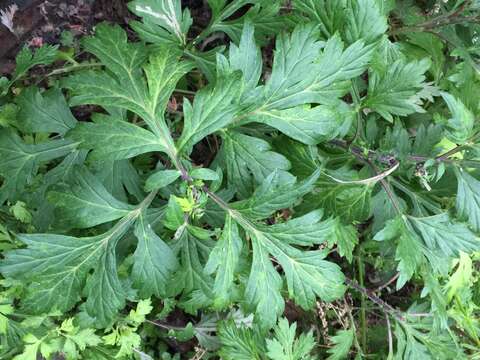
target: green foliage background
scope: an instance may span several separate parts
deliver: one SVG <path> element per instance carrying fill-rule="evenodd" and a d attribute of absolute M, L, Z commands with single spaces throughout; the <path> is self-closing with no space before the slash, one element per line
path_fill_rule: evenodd
<path fill-rule="evenodd" d="M 276 1 L 248 0 L 207 0 L 212 14 L 208 27 L 199 29 L 187 8 L 182 8 L 180 0 L 134 0 L 128 6 L 139 20 L 131 20 L 129 33 L 118 25 L 100 24 L 79 45 L 90 56 L 80 63 L 55 45 L 19 51 L 15 73 L 0 79 L 0 247 L 2 251 L 0 307 L 0 358 L 21 360 L 54 359 L 286 359 L 480 359 L 480 289 L 478 262 L 480 258 L 479 101 L 479 9 L 479 1 L 311 0 Z M 56 67 L 41 80 L 29 70 L 38 65 Z M 74 116 L 79 108 L 88 110 L 87 119 Z"/>

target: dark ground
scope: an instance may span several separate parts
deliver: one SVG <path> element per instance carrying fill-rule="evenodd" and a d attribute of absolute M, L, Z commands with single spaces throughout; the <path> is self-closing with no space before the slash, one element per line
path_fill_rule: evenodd
<path fill-rule="evenodd" d="M 126 4 L 131 0 L 0 0 L 0 10 L 6 10 L 12 5 L 17 5 L 18 9 L 13 18 L 13 34 L 7 27 L 0 23 L 0 75 L 9 74 L 14 68 L 14 59 L 19 49 L 26 44 L 31 47 L 38 47 L 44 44 L 62 44 L 63 33 L 71 33 L 74 39 L 91 32 L 95 24 L 104 21 L 113 22 L 124 26 L 135 16 L 128 11 Z M 190 9 L 194 20 L 193 29 L 202 28 L 208 24 L 210 13 L 205 0 L 183 0 L 182 5 Z"/>
<path fill-rule="evenodd" d="M 62 32 L 68 32 L 75 38 L 90 32 L 95 24 L 102 21 L 109 21 L 124 24 L 128 21 L 129 13 L 126 6 L 127 1 L 120 0 L 0 0 L 0 10 L 5 10 L 12 5 L 17 5 L 18 9 L 13 18 L 13 33 L 4 25 L 0 23 L 0 74 L 9 74 L 14 69 L 14 58 L 19 49 L 26 44 L 32 47 L 38 47 L 45 43 L 54 44 L 61 44 Z"/>

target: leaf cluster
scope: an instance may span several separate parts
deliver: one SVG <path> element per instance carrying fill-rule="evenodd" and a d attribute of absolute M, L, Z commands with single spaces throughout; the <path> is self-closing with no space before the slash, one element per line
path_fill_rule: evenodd
<path fill-rule="evenodd" d="M 414 2 L 370 0 L 294 0 L 287 6 L 281 1 L 245 0 L 207 0 L 211 16 L 208 26 L 197 30 L 190 10 L 178 0 L 134 0 L 128 6 L 137 19 L 128 24 L 135 33 L 133 40 L 120 25 L 97 24 L 94 34 L 81 38 L 81 48 L 91 59 L 52 71 L 48 83 L 27 86 L 28 71 L 35 66 L 48 66 L 61 57 L 56 46 L 20 50 L 11 79 L 0 78 L 0 274 L 0 356 L 19 360 L 46 359 L 180 358 L 179 343 L 197 345 L 189 350 L 194 358 L 306 360 L 320 358 L 460 359 L 478 355 L 480 342 L 478 261 L 480 257 L 480 200 L 479 105 L 480 81 L 478 70 L 479 5 L 473 1 L 440 2 L 428 13 Z M 399 292 L 401 301 L 389 302 L 389 292 Z M 77 116 L 78 109 L 87 109 L 87 119 Z"/>

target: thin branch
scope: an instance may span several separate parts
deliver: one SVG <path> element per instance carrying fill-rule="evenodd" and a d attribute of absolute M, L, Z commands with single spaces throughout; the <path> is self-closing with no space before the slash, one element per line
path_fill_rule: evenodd
<path fill-rule="evenodd" d="M 461 16 L 463 17 L 452 18 L 427 22 L 418 25 L 408 26 L 393 30 L 388 33 L 391 35 L 396 35 L 404 33 L 413 32 L 428 32 L 433 33 L 433 31 L 431 30 L 441 27 L 452 25 L 468 23 L 480 23 L 480 16 Z"/>
<path fill-rule="evenodd" d="M 360 330 L 362 350 L 365 353 L 367 353 L 367 332 L 366 309 L 366 296 L 362 292 L 361 297 L 360 322 Z M 359 286 L 363 288 L 364 286 L 364 267 L 362 250 L 363 246 L 358 246 L 357 251 L 359 256 L 357 260 L 358 270 L 358 274 Z"/>
<path fill-rule="evenodd" d="M 202 188 L 203 191 L 215 202 L 224 210 L 226 211 L 230 211 L 231 210 L 228 204 L 222 199 L 217 195 L 210 190 L 205 184 Z"/>
<path fill-rule="evenodd" d="M 366 151 L 362 148 L 354 145 L 349 146 L 346 142 L 342 140 L 335 139 L 329 142 L 329 143 L 335 146 L 343 148 L 348 151 L 349 151 L 361 161 L 367 164 L 372 169 L 376 176 L 381 175 L 374 163 L 370 160 L 370 156 L 365 156 L 364 153 L 372 154 L 376 154 L 375 152 L 370 150 Z M 380 177 L 379 181 L 382 187 L 391 201 L 397 213 L 401 215 L 402 213 L 400 206 L 392 189 L 388 181 L 384 178 Z M 396 159 L 393 160 L 395 165 L 397 163 Z"/>
<path fill-rule="evenodd" d="M 369 158 L 374 157 L 379 157 L 378 153 L 372 150 L 368 150 L 359 146 L 354 145 L 350 145 L 345 140 L 335 139 L 328 142 L 330 143 L 328 144 L 348 150 L 359 159 L 363 161 L 367 153 Z M 434 158 L 435 162 L 453 162 L 457 160 L 449 158 L 451 156 L 465 149 L 469 144 L 462 144 L 464 145 L 459 145 L 452 149 Z M 409 161 L 415 163 L 421 163 L 431 159 L 431 157 L 429 157 L 418 155 L 409 155 L 405 158 Z M 480 166 L 480 161 L 470 160 L 462 160 L 460 161 L 470 163 L 474 167 Z M 468 143 L 474 142 L 479 136 L 479 133 L 470 139 Z"/>
<path fill-rule="evenodd" d="M 158 321 L 154 321 L 147 319 L 145 319 L 145 323 L 146 322 L 164 329 L 169 330 L 176 330 L 180 331 L 185 329 L 185 327 L 174 326 L 166 324 L 164 324 Z"/>
<path fill-rule="evenodd" d="M 372 177 L 366 179 L 358 180 L 349 180 L 349 181 L 336 178 L 332 176 L 325 172 L 323 172 L 324 175 L 336 182 L 342 184 L 347 184 L 368 185 L 380 181 L 390 175 L 399 167 L 399 163 L 397 161 L 394 165 L 382 172 Z"/>
<path fill-rule="evenodd" d="M 99 67 L 104 66 L 102 65 L 104 64 L 95 62 L 96 63 L 84 63 L 76 64 L 69 66 L 61 68 L 55 69 L 43 76 L 39 78 L 36 82 L 37 85 L 41 82 L 47 78 L 51 76 L 63 74 L 80 70 L 88 68 Z"/>
<path fill-rule="evenodd" d="M 459 145 L 454 148 L 436 157 L 435 160 L 436 162 L 440 162 L 444 161 L 450 157 L 451 156 L 463 150 L 464 150 L 466 145 Z"/>
<path fill-rule="evenodd" d="M 476 23 L 480 22 L 480 17 L 476 15 L 472 16 L 459 16 L 467 9 L 471 2 L 472 1 L 468 0 L 449 13 L 438 16 L 425 22 L 407 26 L 396 29 L 389 32 L 390 35 L 396 35 L 409 32 L 419 32 L 430 31 L 433 29 L 446 26 L 471 22 Z"/>
<path fill-rule="evenodd" d="M 390 320 L 388 314 L 386 314 L 386 318 L 388 333 L 388 337 L 389 355 L 392 354 L 393 354 L 393 338 L 391 328 Z"/>
<path fill-rule="evenodd" d="M 345 277 L 345 283 L 352 288 L 356 290 L 367 297 L 371 301 L 380 307 L 385 312 L 389 314 L 398 320 L 403 322 L 405 319 L 404 314 L 400 311 L 394 308 L 383 300 L 374 294 L 369 290 L 361 286 L 355 281 Z"/>
<path fill-rule="evenodd" d="M 400 275 L 400 273 L 396 273 L 394 276 L 385 283 L 381 285 L 374 290 L 374 292 L 379 292 L 390 285 L 395 281 L 397 280 Z"/>
<path fill-rule="evenodd" d="M 194 91 L 187 90 L 181 89 L 176 89 L 175 88 L 174 93 L 175 93 L 186 95 L 193 96 L 197 93 Z"/>
<path fill-rule="evenodd" d="M 382 186 L 393 205 L 396 211 L 399 215 L 402 215 L 402 211 L 395 194 L 392 189 L 389 183 L 386 179 L 382 179 L 381 178 L 380 183 Z M 374 166 L 374 171 L 376 172 L 375 168 Z"/>

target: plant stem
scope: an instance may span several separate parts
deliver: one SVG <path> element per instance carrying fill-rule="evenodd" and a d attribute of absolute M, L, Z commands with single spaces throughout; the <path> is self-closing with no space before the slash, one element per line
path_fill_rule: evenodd
<path fill-rule="evenodd" d="M 380 298 L 364 287 L 360 285 L 355 281 L 348 278 L 346 278 L 345 281 L 346 284 L 359 292 L 367 297 L 371 301 L 377 305 L 385 312 L 389 314 L 399 321 L 404 322 L 405 318 L 401 312 L 397 310 Z"/>
<path fill-rule="evenodd" d="M 330 143 L 328 144 L 348 150 L 354 155 L 358 158 L 363 161 L 364 159 L 364 154 L 367 153 L 378 156 L 377 152 L 372 150 L 368 150 L 359 146 L 351 145 L 347 142 L 339 139 L 335 139 L 328 142 Z M 437 162 L 452 162 L 455 160 L 448 158 L 451 156 L 465 149 L 469 144 L 462 144 L 464 145 L 459 145 L 452 149 L 436 157 L 435 160 Z M 408 155 L 407 158 L 408 161 L 416 163 L 422 163 L 432 158 L 429 157 L 418 155 Z M 468 162 L 476 165 L 472 167 L 480 166 L 480 162 L 476 162 L 475 160 L 463 160 L 462 158 L 462 162 Z M 468 143 L 471 143 L 479 137 L 478 134 L 470 139 Z"/>
<path fill-rule="evenodd" d="M 392 359 L 393 357 L 393 339 L 392 334 L 390 321 L 388 313 L 386 313 L 386 318 L 388 334 L 388 338 L 389 352 L 388 359 Z"/>
<path fill-rule="evenodd" d="M 439 16 L 424 22 L 399 28 L 394 30 L 390 31 L 390 35 L 396 35 L 404 33 L 413 32 L 429 32 L 433 29 L 446 26 L 471 22 L 476 23 L 480 22 L 480 17 L 476 15 L 472 16 L 460 16 L 467 8 L 470 5 L 471 1 L 467 0 L 458 7 L 449 13 Z"/>
<path fill-rule="evenodd" d="M 361 345 L 363 353 L 367 354 L 367 336 L 366 313 L 366 299 L 365 294 L 361 291 L 361 298 L 360 321 L 360 327 Z M 357 250 L 357 263 L 358 279 L 361 287 L 364 288 L 364 266 L 362 256 L 362 247 L 360 246 Z"/>
<path fill-rule="evenodd" d="M 440 162 L 444 161 L 450 157 L 451 156 L 463 150 L 465 150 L 464 149 L 466 145 L 459 145 L 454 148 L 440 155 L 435 158 L 435 161 Z"/>
<path fill-rule="evenodd" d="M 104 65 L 101 63 L 79 63 L 81 64 L 77 64 L 57 69 L 53 70 L 44 77 L 48 77 L 54 75 L 62 74 L 74 71 L 85 68 L 94 67 L 99 67 Z"/>
<path fill-rule="evenodd" d="M 189 95 L 193 96 L 197 93 L 194 91 L 187 90 L 181 89 L 175 89 L 174 92 L 180 94 Z"/>
<path fill-rule="evenodd" d="M 375 292 L 378 292 L 389 286 L 391 284 L 396 280 L 397 280 L 400 275 L 400 273 L 397 273 L 385 283 L 381 285 L 375 289 Z"/>
<path fill-rule="evenodd" d="M 364 155 L 366 151 L 362 148 L 353 145 L 349 145 L 344 141 L 335 139 L 331 141 L 330 140 L 330 144 L 343 148 L 351 152 L 358 159 L 363 162 L 367 164 L 372 169 L 376 176 L 380 175 L 380 173 L 374 164 L 369 158 L 369 157 Z M 398 214 L 401 215 L 402 213 L 401 209 L 397 200 L 396 196 L 391 187 L 388 181 L 384 178 L 380 177 L 379 181 L 393 205 Z M 373 151 L 367 150 L 369 154 L 377 154 Z"/>

